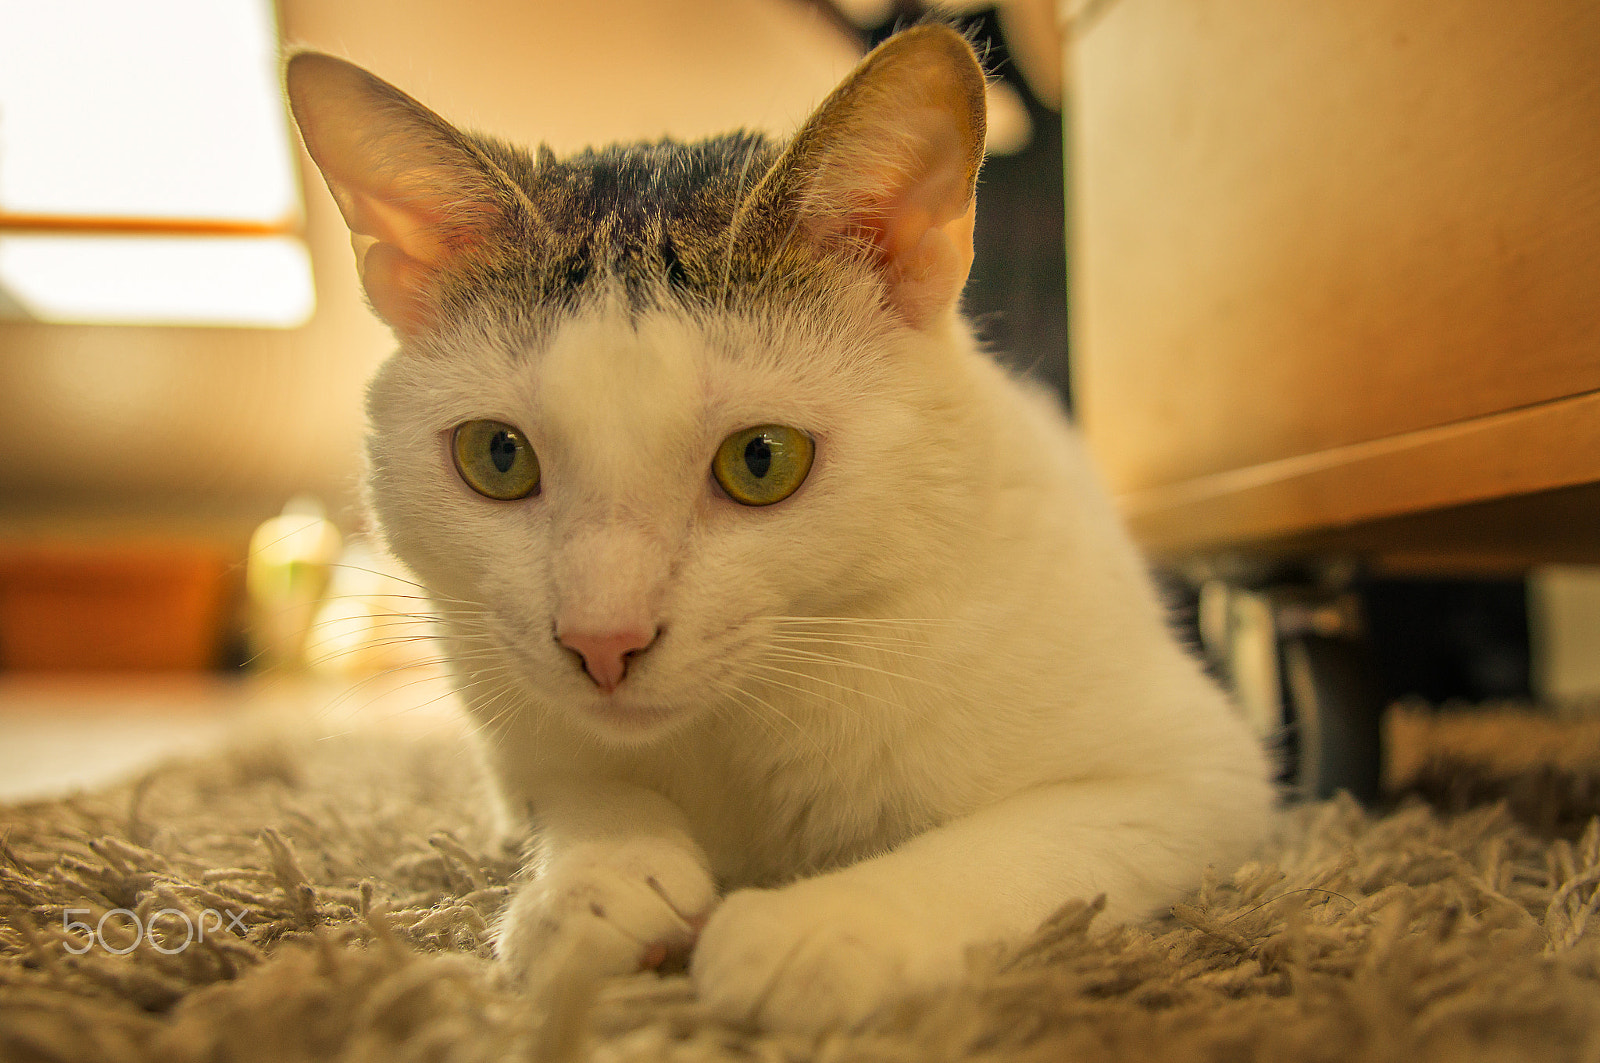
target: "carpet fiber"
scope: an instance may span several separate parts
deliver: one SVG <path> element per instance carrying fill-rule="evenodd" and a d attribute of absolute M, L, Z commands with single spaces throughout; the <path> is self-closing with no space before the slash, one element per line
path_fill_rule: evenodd
<path fill-rule="evenodd" d="M 513 851 L 494 840 L 481 812 L 471 760 L 454 741 L 349 736 L 321 742 L 266 740 L 206 760 L 168 765 L 127 786 L 61 801 L 0 808 L 0 1059 L 75 1061 L 403 1061 L 556 1060 L 1266 1060 L 1327 1061 L 1600 1060 L 1600 825 L 1549 811 L 1544 832 L 1503 802 L 1441 813 L 1417 798 L 1375 815 L 1342 800 L 1295 808 L 1256 863 L 1210 881 L 1170 913 L 1136 926 L 1100 927 L 1093 905 L 1069 904 L 1028 943 L 975 953 L 962 986 L 908 1004 L 863 1030 L 802 1038 L 725 1027 L 700 1014 L 685 976 L 644 974 L 576 994 L 551 1022 L 495 979 L 487 933 L 518 866 Z M 1416 778 L 1452 778 L 1448 760 L 1416 757 Z M 1474 766 L 1473 799 L 1493 798 L 1492 771 Z M 1594 780 L 1583 765 L 1566 765 L 1567 777 Z M 156 929 L 134 944 L 135 919 Z"/>

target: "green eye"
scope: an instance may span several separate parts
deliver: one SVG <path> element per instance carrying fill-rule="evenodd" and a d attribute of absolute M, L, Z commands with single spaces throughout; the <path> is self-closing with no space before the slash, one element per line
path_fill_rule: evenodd
<path fill-rule="evenodd" d="M 766 506 L 782 501 L 794 492 L 806 478 L 813 460 L 814 446 L 809 436 L 794 428 L 775 425 L 764 425 L 735 432 L 722 442 L 713 461 L 713 472 L 718 482 L 732 499 L 747 506 Z"/>
<path fill-rule="evenodd" d="M 467 485 L 480 494 L 495 500 L 514 500 L 526 497 L 538 490 L 540 479 L 540 469 L 535 453 L 521 432 L 509 424 L 492 420 L 474 420 L 458 425 L 453 434 L 452 451 L 457 471 Z"/>

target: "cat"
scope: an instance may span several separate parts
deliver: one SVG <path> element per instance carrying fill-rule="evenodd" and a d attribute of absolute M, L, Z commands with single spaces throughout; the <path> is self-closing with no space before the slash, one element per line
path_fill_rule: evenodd
<path fill-rule="evenodd" d="M 534 832 L 530 879 L 514 893 L 495 933 L 499 960 L 545 1000 L 572 981 L 637 971 L 682 956 L 704 1007 L 730 1021 L 801 1030 L 860 1024 L 905 996 L 958 981 L 972 946 L 1024 937 L 1066 901 L 1104 894 L 1108 920 L 1139 918 L 1248 854 L 1272 814 L 1268 762 L 1259 744 L 1170 633 L 1150 580 L 1057 402 L 980 351 L 957 305 L 972 259 L 975 187 L 984 145 L 985 74 L 967 41 L 947 25 L 908 28 L 873 50 L 787 142 L 752 133 L 611 147 L 560 158 L 459 131 L 397 89 L 341 59 L 306 51 L 289 59 L 285 86 L 305 143 L 349 226 L 367 298 L 400 344 L 369 385 L 368 501 L 390 548 L 436 596 L 461 698 L 481 726 L 485 759 L 507 809 Z"/>

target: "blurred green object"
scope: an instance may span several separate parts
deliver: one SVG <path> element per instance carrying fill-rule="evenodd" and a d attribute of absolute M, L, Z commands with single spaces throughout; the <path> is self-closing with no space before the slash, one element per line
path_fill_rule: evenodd
<path fill-rule="evenodd" d="M 250 611 L 251 663 L 258 668 L 298 669 L 304 667 L 307 634 L 330 583 L 333 566 L 340 556 L 344 539 L 336 526 L 326 518 L 321 502 L 308 496 L 299 496 L 289 501 L 281 514 L 262 523 L 252 536 L 248 556 L 246 582 Z"/>

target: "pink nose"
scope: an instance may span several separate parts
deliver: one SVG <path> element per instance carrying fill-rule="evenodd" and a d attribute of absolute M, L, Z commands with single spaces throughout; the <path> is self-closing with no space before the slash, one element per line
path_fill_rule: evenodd
<path fill-rule="evenodd" d="M 629 656 L 646 648 L 655 640 L 657 632 L 653 630 L 633 630 L 600 634 L 591 634 L 579 632 L 560 635 L 558 641 L 582 657 L 586 671 L 602 690 L 609 693 L 619 685 L 625 675 Z"/>

